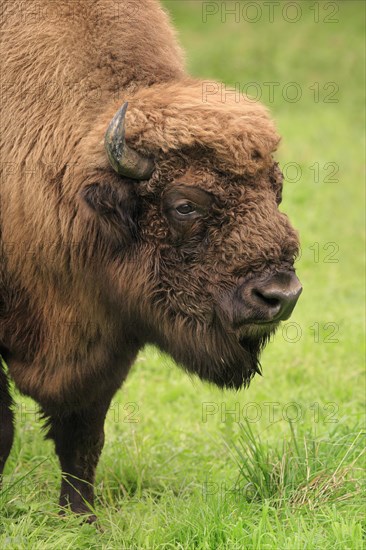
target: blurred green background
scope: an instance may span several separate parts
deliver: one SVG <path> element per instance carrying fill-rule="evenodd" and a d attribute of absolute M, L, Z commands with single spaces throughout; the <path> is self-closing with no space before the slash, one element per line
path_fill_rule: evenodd
<path fill-rule="evenodd" d="M 311 549 L 362 549 L 365 535 L 362 483 L 364 479 L 364 279 L 364 178 L 365 124 L 364 95 L 365 74 L 364 35 L 365 5 L 362 1 L 316 2 L 212 2 L 167 0 L 163 2 L 170 14 L 187 54 L 187 68 L 195 77 L 218 80 L 256 96 L 270 108 L 283 138 L 278 157 L 286 177 L 282 208 L 300 231 L 302 254 L 296 266 L 305 290 L 291 319 L 285 323 L 263 355 L 263 377 L 256 377 L 247 391 L 224 392 L 190 378 L 154 349 L 144 349 L 123 389 L 119 392 L 108 415 L 105 447 L 97 474 L 98 514 L 105 530 L 102 534 L 70 517 L 65 525 L 56 516 L 58 467 L 51 443 L 43 441 L 32 402 L 18 395 L 18 429 L 16 442 L 6 470 L 7 491 L 0 500 L 3 521 L 0 531 L 1 548 L 94 548 Z"/>

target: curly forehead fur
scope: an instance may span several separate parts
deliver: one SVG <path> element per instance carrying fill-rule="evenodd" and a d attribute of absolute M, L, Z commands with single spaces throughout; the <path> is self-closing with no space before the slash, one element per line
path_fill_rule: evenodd
<path fill-rule="evenodd" d="M 197 148 L 211 154 L 211 166 L 223 172 L 239 175 L 246 174 L 253 174 L 272 164 L 271 156 L 278 146 L 280 139 L 273 122 L 264 106 L 244 96 L 237 98 L 235 93 L 231 94 L 227 91 L 227 95 L 224 99 L 219 93 L 205 97 L 205 82 L 188 78 L 175 82 L 159 84 L 138 91 L 131 96 L 126 96 L 129 102 L 129 107 L 126 117 L 126 138 L 128 143 L 139 151 L 157 158 L 165 158 L 168 152 Z M 115 104 L 111 112 L 111 118 L 119 105 Z"/>
<path fill-rule="evenodd" d="M 213 150 L 216 157 L 216 168 L 237 174 L 247 173 L 251 175 L 269 163 L 271 154 L 280 142 L 273 123 L 264 107 L 242 96 L 238 102 L 235 95 L 228 94 L 224 100 L 219 93 L 205 98 L 204 83 L 199 81 L 186 81 L 181 83 L 173 83 L 168 86 L 156 86 L 142 91 L 133 98 L 127 120 L 130 130 L 127 136 L 139 148 L 145 148 L 155 153 L 159 150 L 164 152 L 198 146 Z"/>

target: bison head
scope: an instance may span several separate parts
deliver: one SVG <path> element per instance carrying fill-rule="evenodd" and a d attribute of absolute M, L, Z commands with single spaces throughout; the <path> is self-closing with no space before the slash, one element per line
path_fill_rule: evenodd
<path fill-rule="evenodd" d="M 249 383 L 254 373 L 260 371 L 259 358 L 261 350 L 280 321 L 289 317 L 301 292 L 301 286 L 294 272 L 294 260 L 298 251 L 298 239 L 285 214 L 279 211 L 282 189 L 282 174 L 272 156 L 280 140 L 264 107 L 246 98 L 211 96 L 208 101 L 202 96 L 202 83 L 189 81 L 185 83 L 157 85 L 139 92 L 113 118 L 105 137 L 110 169 L 116 172 L 99 185 L 91 185 L 83 190 L 84 198 L 95 213 L 104 238 L 114 242 L 113 259 L 109 264 L 109 279 L 116 302 L 138 334 L 167 352 L 189 371 L 222 387 L 238 388 Z"/>

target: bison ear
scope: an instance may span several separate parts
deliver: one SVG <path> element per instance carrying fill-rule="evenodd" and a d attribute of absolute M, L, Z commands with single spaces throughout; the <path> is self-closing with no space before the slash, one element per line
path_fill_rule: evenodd
<path fill-rule="evenodd" d="M 127 245 L 137 240 L 138 199 L 135 192 L 133 183 L 126 182 L 123 186 L 104 183 L 96 183 L 85 186 L 81 193 L 84 204 L 86 204 L 97 225 L 102 237 L 111 242 Z"/>

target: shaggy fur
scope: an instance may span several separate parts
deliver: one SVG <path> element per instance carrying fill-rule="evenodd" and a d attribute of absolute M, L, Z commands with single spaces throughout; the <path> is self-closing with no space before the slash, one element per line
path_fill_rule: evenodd
<path fill-rule="evenodd" d="M 0 220 L 0 351 L 8 365 L 10 375 L 21 392 L 37 400 L 45 412 L 65 476 L 59 501 L 82 513 L 88 510 L 84 500 L 91 503 L 94 497 L 90 488 L 103 441 L 103 420 L 114 393 L 121 386 L 139 350 L 148 342 L 155 343 L 188 370 L 222 387 L 239 387 L 248 383 L 259 367 L 259 353 L 275 326 L 233 328 L 233 300 L 238 286 L 281 270 L 292 270 L 299 240 L 285 215 L 278 211 L 283 178 L 272 156 L 280 140 L 264 106 L 243 97 L 236 103 L 235 95 L 203 97 L 204 83 L 186 75 L 182 55 L 167 17 L 155 0 L 144 0 L 138 3 L 97 0 L 93 2 L 57 2 L 57 12 L 51 14 L 47 0 L 29 0 L 26 4 L 6 0 L 2 2 L 2 67 Z M 150 180 L 139 182 L 120 177 L 111 169 L 103 145 L 104 132 L 115 113 L 126 99 L 129 103 L 126 119 L 126 138 L 129 146 L 154 159 L 156 168 Z M 0 430 L 0 469 L 9 454 L 12 438 L 11 402 L 4 371 L 0 371 L 0 392 L 3 426 Z M 196 203 L 200 215 L 189 223 L 175 218 L 174 207 L 179 193 Z"/>

